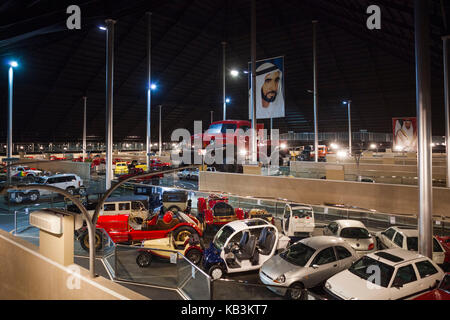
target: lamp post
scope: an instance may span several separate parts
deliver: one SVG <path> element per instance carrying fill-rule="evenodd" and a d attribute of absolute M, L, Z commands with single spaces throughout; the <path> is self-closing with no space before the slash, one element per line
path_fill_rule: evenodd
<path fill-rule="evenodd" d="M 147 37 L 148 41 L 147 52 L 147 70 L 148 74 L 147 75 L 148 79 L 147 98 L 147 114 L 146 147 L 146 158 L 147 168 L 150 168 L 151 141 L 151 93 L 152 89 L 151 78 L 151 17 L 152 13 L 147 11 L 148 20 L 148 24 Z"/>
<path fill-rule="evenodd" d="M 161 158 L 162 148 L 162 139 L 161 122 L 162 117 L 161 115 L 162 105 L 159 105 L 160 112 L 159 113 L 159 146 L 158 144 L 159 148 L 159 155 Z"/>
<path fill-rule="evenodd" d="M 352 154 L 352 137 L 351 120 L 351 104 L 352 100 L 346 100 L 348 101 L 343 101 L 343 104 L 348 106 L 348 121 L 349 145 L 349 154 Z"/>
<path fill-rule="evenodd" d="M 18 67 L 18 62 L 14 61 L 9 62 L 8 81 L 8 124 L 6 157 L 9 159 L 12 158 L 12 151 L 13 147 L 12 140 L 12 127 L 13 121 L 12 123 L 13 109 L 13 69 Z M 7 175 L 8 183 L 12 182 L 11 181 L 11 173 L 10 168 L 8 165 Z"/>
<path fill-rule="evenodd" d="M 223 47 L 223 120 L 226 120 L 226 103 L 227 105 L 226 98 L 226 47 L 227 43 L 224 41 L 221 43 Z"/>

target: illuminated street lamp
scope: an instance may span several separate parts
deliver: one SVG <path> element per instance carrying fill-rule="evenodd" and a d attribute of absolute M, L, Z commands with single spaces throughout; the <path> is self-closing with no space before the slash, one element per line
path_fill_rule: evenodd
<path fill-rule="evenodd" d="M 349 139 L 349 152 L 351 155 L 352 151 L 352 139 L 351 122 L 351 100 L 346 100 L 342 102 L 343 104 L 348 106 L 348 121 Z"/>

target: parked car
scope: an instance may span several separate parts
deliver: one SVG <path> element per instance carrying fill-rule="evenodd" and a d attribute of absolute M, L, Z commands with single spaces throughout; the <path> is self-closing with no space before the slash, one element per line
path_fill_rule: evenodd
<path fill-rule="evenodd" d="M 57 175 L 37 177 L 34 183 L 29 185 L 40 184 L 51 186 L 65 190 L 71 194 L 75 194 L 86 195 L 86 190 L 84 186 L 83 181 L 78 175 L 72 174 L 55 174 Z M 16 190 L 12 190 L 8 191 L 10 201 L 17 203 L 21 203 L 25 200 L 36 201 L 42 196 L 51 195 L 55 193 L 47 190 L 37 189 L 35 190 L 24 190 L 20 191 Z"/>
<path fill-rule="evenodd" d="M 290 203 L 292 204 L 286 204 L 284 209 L 282 223 L 282 228 L 283 234 L 291 238 L 293 242 L 305 237 L 309 237 L 313 232 L 315 227 L 314 212 L 312 206 L 296 204 Z"/>
<path fill-rule="evenodd" d="M 143 169 L 141 168 L 135 167 L 128 169 L 128 174 L 123 174 L 119 176 L 119 181 L 122 181 L 131 177 L 136 176 L 137 176 L 136 179 L 132 180 L 132 181 L 140 183 L 150 183 L 156 185 L 160 184 L 159 183 L 159 179 L 164 177 L 164 175 L 162 174 L 157 174 L 153 176 L 143 177 L 138 177 L 138 175 L 141 175 L 145 173 Z"/>
<path fill-rule="evenodd" d="M 444 278 L 444 273 L 438 265 L 430 259 L 417 253 L 398 248 L 374 252 L 364 256 L 354 263 L 350 268 L 335 275 L 326 281 L 325 286 L 325 290 L 328 294 L 330 299 L 349 300 L 388 300 L 411 299 L 422 293 L 431 289 L 437 285 Z"/>
<path fill-rule="evenodd" d="M 128 172 L 129 171 L 127 162 L 116 162 L 116 163 L 115 167 L 114 172 L 116 175 L 127 174 Z"/>
<path fill-rule="evenodd" d="M 17 166 L 11 168 L 11 175 L 12 177 L 16 177 L 20 179 L 23 179 L 28 182 L 34 182 L 36 178 L 37 177 L 42 175 L 44 173 L 40 170 L 35 169 L 37 168 L 31 168 L 27 166 Z"/>
<path fill-rule="evenodd" d="M 249 219 L 230 222 L 222 227 L 215 236 L 209 247 L 205 250 L 203 260 L 203 267 L 208 272 L 212 279 L 218 279 L 227 273 L 234 273 L 255 270 L 257 270 L 279 250 L 284 250 L 287 246 L 290 240 L 288 237 L 282 235 L 275 226 L 262 219 Z"/>
<path fill-rule="evenodd" d="M 376 240 L 369 232 L 363 223 L 359 221 L 355 220 L 336 220 L 325 226 L 323 230 L 323 234 L 327 236 L 333 236 L 340 237 L 347 241 L 356 252 L 359 257 L 360 257 L 377 249 L 375 245 Z"/>
<path fill-rule="evenodd" d="M 444 249 L 445 251 L 445 256 L 444 263 L 442 267 L 444 271 L 449 272 L 450 270 L 450 236 L 435 236 L 435 237 L 439 242 Z"/>
<path fill-rule="evenodd" d="M 241 220 L 245 218 L 245 212 L 240 208 L 235 209 L 230 205 L 228 203 L 228 197 L 217 194 L 210 194 L 208 199 L 202 198 L 198 198 L 197 203 L 197 213 L 200 219 L 204 222 L 207 227 L 220 227 L 230 222 L 237 220 Z"/>
<path fill-rule="evenodd" d="M 418 230 L 414 228 L 400 227 L 393 226 L 389 228 L 384 231 L 376 233 L 379 249 L 394 248 L 402 248 L 409 251 L 418 251 Z M 433 261 L 440 265 L 444 264 L 446 256 L 446 251 L 440 242 L 433 236 Z"/>
<path fill-rule="evenodd" d="M 177 173 L 178 178 L 182 180 L 183 179 L 188 179 L 189 173 L 190 175 L 190 170 L 188 169 L 183 169 L 185 170 L 179 171 Z"/>
<path fill-rule="evenodd" d="M 188 192 L 181 190 L 168 190 L 163 192 L 162 197 L 162 204 L 167 210 L 175 213 L 180 211 L 186 213 L 190 213 L 191 209 L 191 205 L 192 201 L 188 197 Z"/>
<path fill-rule="evenodd" d="M 169 233 L 168 237 L 157 239 L 143 241 L 141 245 L 142 249 L 140 249 L 136 261 L 137 265 L 142 268 L 149 267 L 154 257 L 157 257 L 165 259 L 170 259 L 171 256 L 175 251 L 180 253 L 193 263 L 198 266 L 202 260 L 203 252 L 200 239 L 196 233 L 190 236 L 184 241 L 175 241 L 173 235 Z"/>
<path fill-rule="evenodd" d="M 248 219 L 259 218 L 263 219 L 273 224 L 275 224 L 275 220 L 272 214 L 270 214 L 267 210 L 254 208 L 245 213 L 245 217 Z"/>
<path fill-rule="evenodd" d="M 414 300 L 450 300 L 450 273 L 447 273 L 444 277 L 444 279 L 442 280 L 437 288 L 421 295 L 415 298 Z"/>
<path fill-rule="evenodd" d="M 188 179 L 196 181 L 200 180 L 199 179 L 199 170 L 197 169 L 195 169 L 191 171 L 188 177 Z"/>
<path fill-rule="evenodd" d="M 357 254 L 347 242 L 341 238 L 326 236 L 317 236 L 303 239 L 290 246 L 280 254 L 275 255 L 264 263 L 261 268 L 259 274 L 261 282 L 267 285 L 269 289 L 279 295 L 286 296 L 291 299 L 305 299 L 305 293 L 304 289 L 316 287 L 332 276 L 350 267 L 358 258 Z"/>

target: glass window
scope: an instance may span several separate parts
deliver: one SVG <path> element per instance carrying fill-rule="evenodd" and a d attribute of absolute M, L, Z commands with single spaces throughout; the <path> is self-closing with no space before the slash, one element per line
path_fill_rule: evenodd
<path fill-rule="evenodd" d="M 337 246 L 335 247 L 336 251 L 338 260 L 341 260 L 352 256 L 352 254 L 345 248 L 341 246 Z"/>
<path fill-rule="evenodd" d="M 249 130 L 250 127 L 245 125 L 241 126 L 240 129 L 241 129 L 245 132 Z"/>
<path fill-rule="evenodd" d="M 407 244 L 407 250 L 412 251 L 418 251 L 418 237 L 408 237 L 406 238 Z"/>
<path fill-rule="evenodd" d="M 235 230 L 231 227 L 226 225 L 222 228 L 219 231 L 214 238 L 213 243 L 216 248 L 220 250 L 222 250 L 224 245 L 226 241 L 231 235 Z"/>
<path fill-rule="evenodd" d="M 284 218 L 288 218 L 290 217 L 290 213 L 289 206 L 286 206 L 284 210 Z"/>
<path fill-rule="evenodd" d="M 317 255 L 312 263 L 312 265 L 316 264 L 318 265 L 322 265 L 330 263 L 336 261 L 336 257 L 334 251 L 332 247 L 330 247 L 328 248 L 323 250 L 318 254 Z"/>
<path fill-rule="evenodd" d="M 374 277 L 372 281 L 374 283 L 378 278 L 380 282 L 378 284 L 383 287 L 387 287 L 391 279 L 394 269 L 393 267 L 381 262 L 367 256 L 363 256 L 363 257 L 354 263 L 348 270 L 352 273 L 358 276 L 363 279 L 367 280 L 371 276 L 373 275 L 377 267 L 380 272 L 380 278 Z"/>
<path fill-rule="evenodd" d="M 403 235 L 401 235 L 398 231 L 397 234 L 396 234 L 394 239 L 394 243 L 400 247 L 401 249 L 403 246 L 403 237 L 404 239 Z"/>
<path fill-rule="evenodd" d="M 438 272 L 436 269 L 429 261 L 425 260 L 417 263 L 416 262 L 416 266 L 418 270 L 420 277 L 423 278 L 427 277 L 434 274 Z"/>
<path fill-rule="evenodd" d="M 47 180 L 47 184 L 52 184 L 56 183 L 56 178 L 50 178 Z"/>
<path fill-rule="evenodd" d="M 412 282 L 416 281 L 417 279 L 414 269 L 412 265 L 406 265 L 408 266 L 400 267 L 398 270 L 394 280 L 393 284 L 397 285 L 398 284 L 403 285 Z"/>
<path fill-rule="evenodd" d="M 443 252 L 442 248 L 441 246 L 435 238 L 433 238 L 433 252 Z"/>
<path fill-rule="evenodd" d="M 337 234 L 336 233 L 338 230 L 338 225 L 335 223 L 333 222 L 329 224 L 328 228 L 333 234 Z"/>
<path fill-rule="evenodd" d="M 280 253 L 280 257 L 289 262 L 295 265 L 304 267 L 310 259 L 312 257 L 316 250 L 300 242 L 294 244 L 287 248 L 284 252 Z"/>
<path fill-rule="evenodd" d="M 221 133 L 227 133 L 227 130 L 233 130 L 233 132 L 236 130 L 237 126 L 235 123 L 224 123 L 223 125 L 222 123 Z"/>
<path fill-rule="evenodd" d="M 104 211 L 115 211 L 115 203 L 111 203 L 113 204 L 104 204 Z"/>
<path fill-rule="evenodd" d="M 367 239 L 371 238 L 370 234 L 369 233 L 366 229 L 362 228 L 354 227 L 350 227 L 352 228 L 345 228 L 341 230 L 340 236 L 344 238 L 357 239 Z"/>
<path fill-rule="evenodd" d="M 130 203 L 119 203 L 118 206 L 119 206 L 119 210 L 130 210 Z"/>
<path fill-rule="evenodd" d="M 393 237 L 395 233 L 395 230 L 391 228 L 390 228 L 384 232 L 384 234 L 388 239 L 392 240 Z"/>

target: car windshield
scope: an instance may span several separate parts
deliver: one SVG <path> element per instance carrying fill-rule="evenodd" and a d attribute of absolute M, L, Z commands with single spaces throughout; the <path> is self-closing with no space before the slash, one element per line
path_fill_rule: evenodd
<path fill-rule="evenodd" d="M 306 264 L 310 259 L 316 250 L 300 242 L 294 244 L 280 254 L 280 257 L 289 262 L 295 265 L 304 267 Z"/>
<path fill-rule="evenodd" d="M 223 226 L 225 227 L 221 228 L 214 238 L 213 243 L 216 248 L 220 250 L 222 250 L 224 245 L 227 240 L 235 231 L 232 227 L 228 226 Z"/>
<path fill-rule="evenodd" d="M 361 278 L 367 280 L 370 276 L 376 281 L 378 280 L 378 283 L 376 282 L 375 283 L 387 288 L 389 284 L 391 278 L 394 271 L 393 267 L 381 262 L 371 258 L 367 256 L 364 256 L 353 264 L 348 270 L 352 273 Z M 375 272 L 380 277 L 374 277 Z"/>
<path fill-rule="evenodd" d="M 418 251 L 418 237 L 407 237 L 407 250 L 412 251 Z"/>
<path fill-rule="evenodd" d="M 233 132 L 236 130 L 237 126 L 235 123 L 221 123 L 217 124 L 211 124 L 206 133 L 211 134 L 223 133 L 227 133 L 227 130 L 233 130 Z"/>
<path fill-rule="evenodd" d="M 206 133 L 211 134 L 219 133 L 221 132 L 222 124 L 211 124 L 209 128 Z"/>
<path fill-rule="evenodd" d="M 448 293 L 450 293 L 450 275 L 448 274 L 447 274 L 442 281 L 439 287 L 439 289 L 446 291 Z"/>
<path fill-rule="evenodd" d="M 299 209 L 293 208 L 292 211 L 292 215 L 293 217 L 304 218 L 308 216 L 311 217 L 312 215 L 312 211 L 309 209 Z"/>
<path fill-rule="evenodd" d="M 350 228 L 345 228 L 341 230 L 340 236 L 344 238 L 359 239 L 368 239 L 370 238 L 370 234 L 369 233 L 366 229 L 362 228 L 354 227 L 348 227 Z"/>

